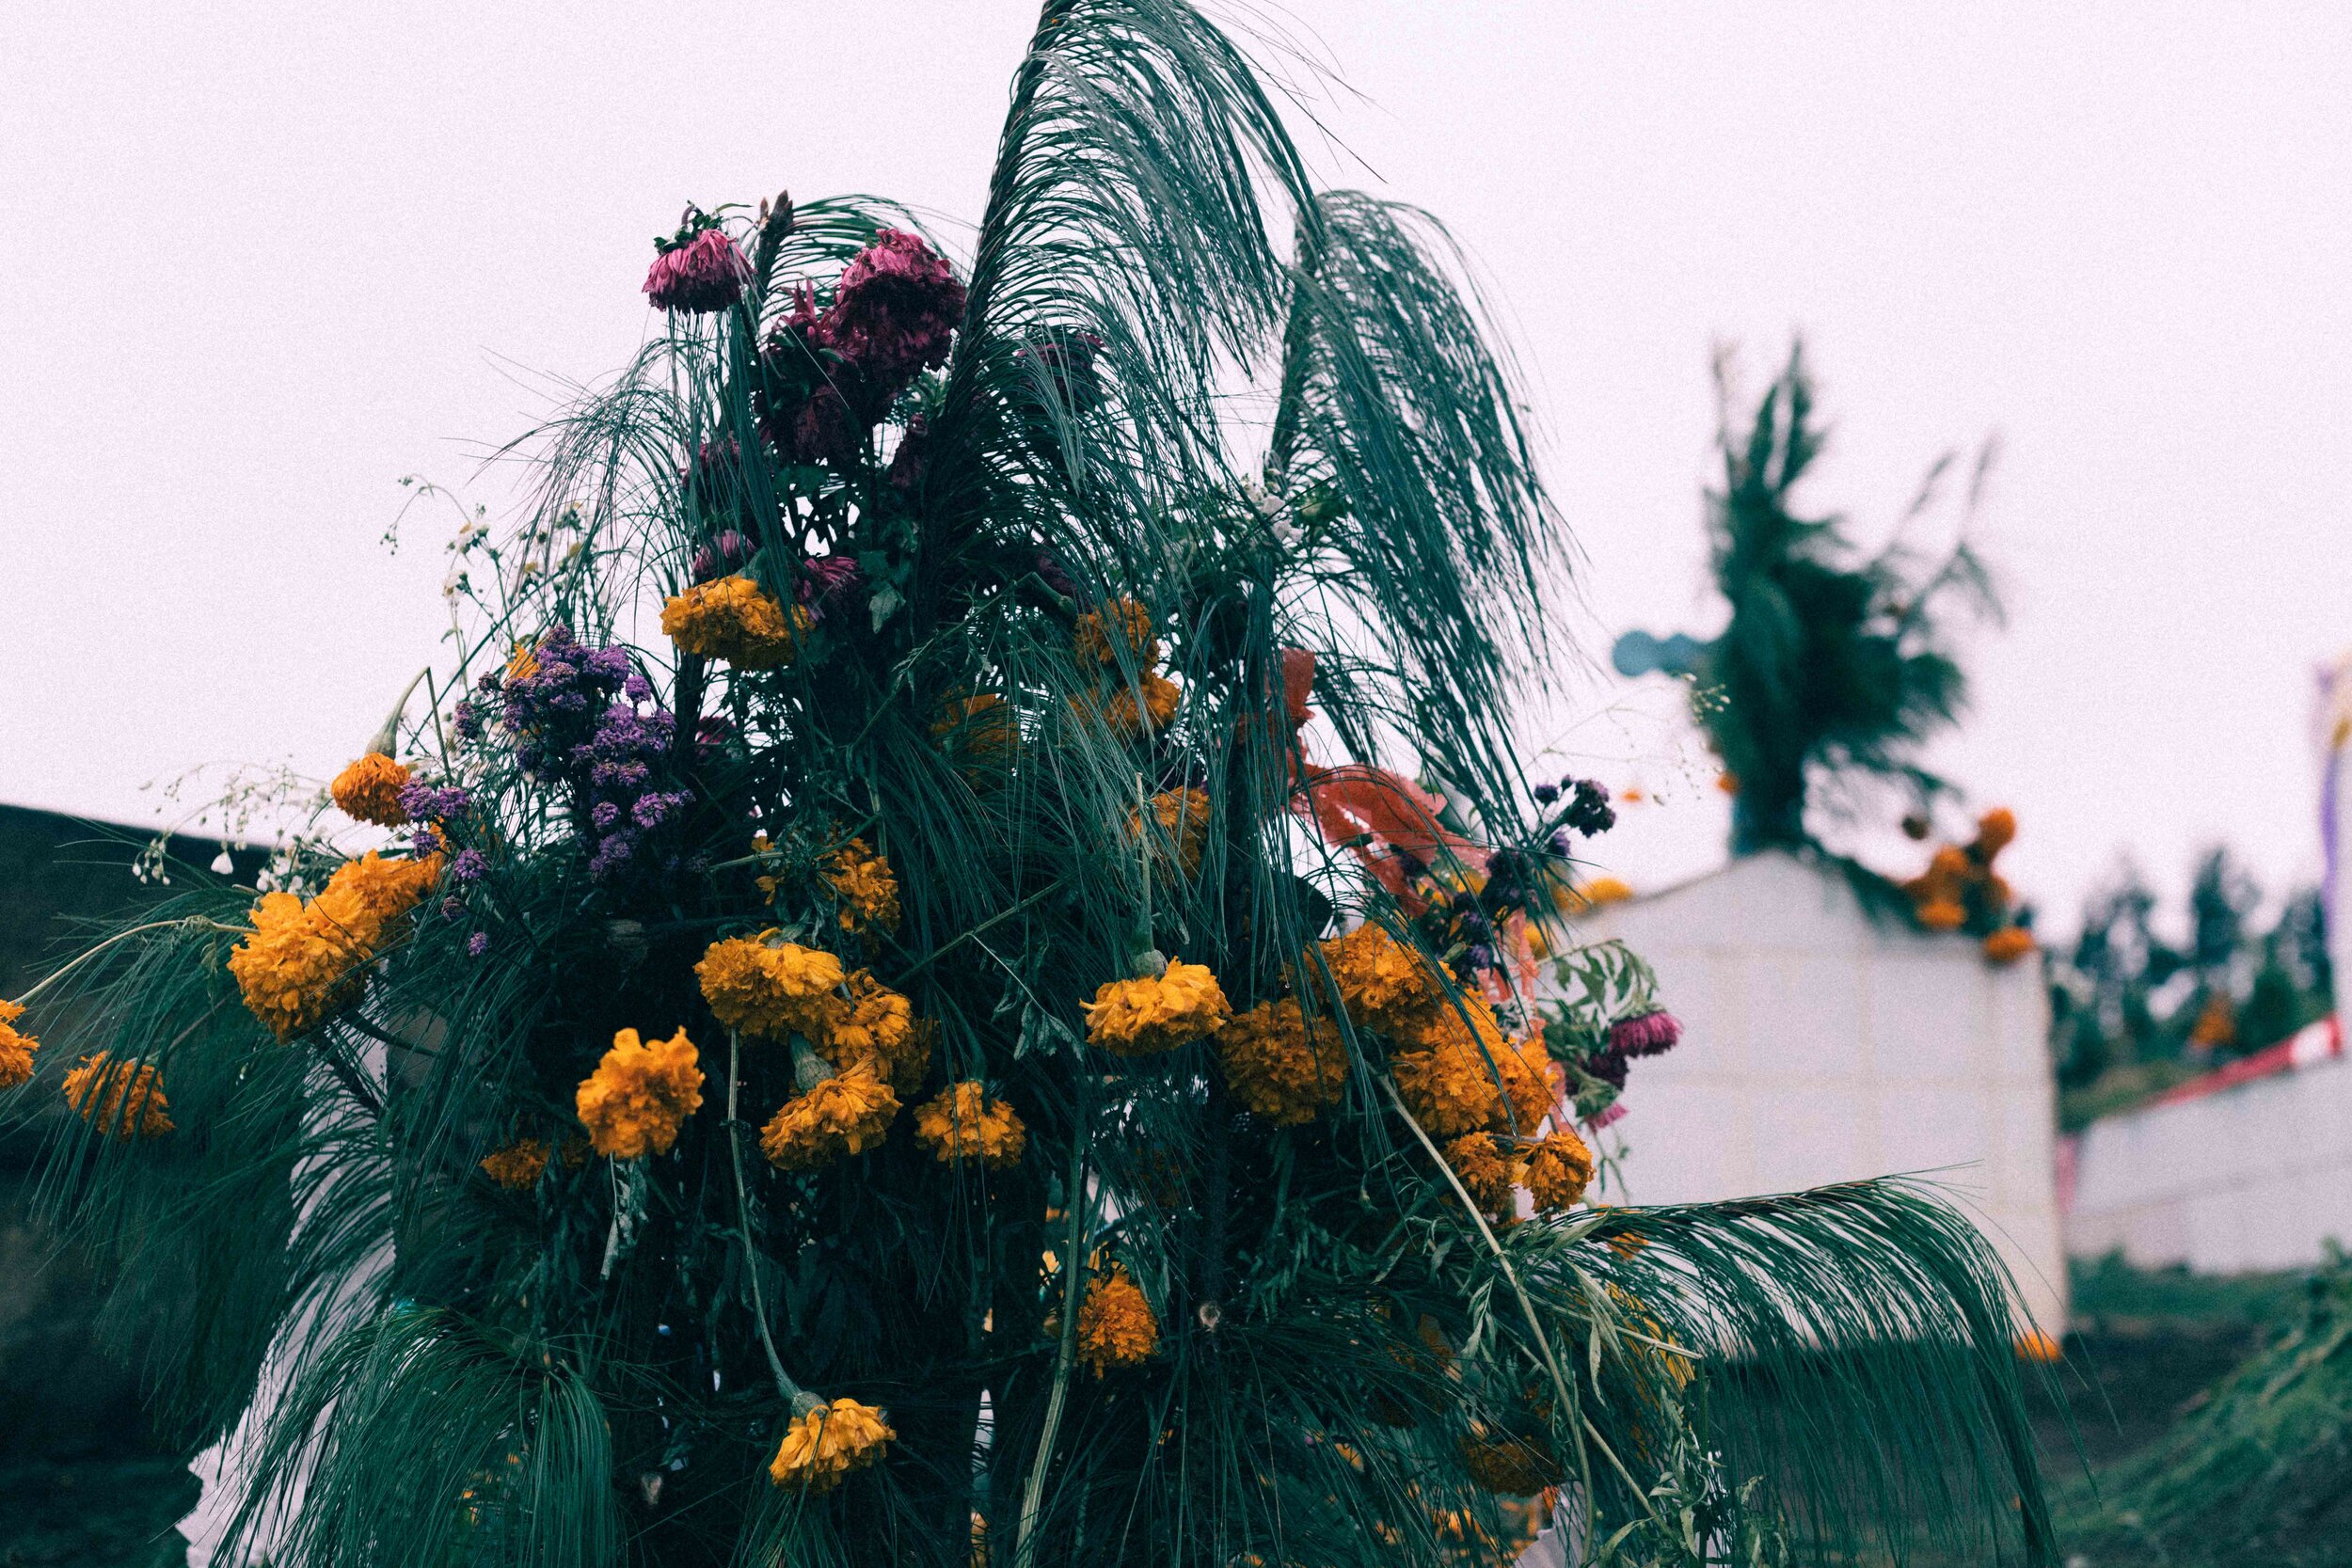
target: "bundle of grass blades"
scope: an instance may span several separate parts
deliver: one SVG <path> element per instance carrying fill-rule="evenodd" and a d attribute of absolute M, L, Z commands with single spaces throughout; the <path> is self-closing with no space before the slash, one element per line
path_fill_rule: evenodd
<path fill-rule="evenodd" d="M 2060 1497 L 2061 1534 L 2067 1549 L 2094 1564 L 2162 1560 L 2226 1567 L 2342 1563 L 2352 1523 L 2352 1265 L 2340 1257 L 2311 1277 L 2300 1319 L 2210 1390 L 2163 1440 L 2090 1483 L 2070 1486 Z"/>
<path fill-rule="evenodd" d="M 1985 1555 L 2049 1559 L 1999 1269 L 1976 1233 L 1931 1196 L 1883 1183 L 1670 1212 L 1605 1208 L 1525 979 L 1528 920 L 1549 912 L 1563 816 L 1519 778 L 1507 719 L 1540 678 L 1544 601 L 1568 544 L 1530 460 L 1513 388 L 1432 219 L 1366 196 L 1313 190 L 1262 81 L 1229 40 L 1177 0 L 1050 0 L 1021 66 L 973 247 L 961 261 L 897 208 L 855 198 L 689 214 L 644 283 L 666 325 L 625 372 L 509 455 L 535 465 L 537 502 L 507 529 L 464 536 L 468 642 L 353 765 L 257 889 L 195 877 L 178 906 L 95 949 L 31 997 L 77 1067 L 46 1180 L 50 1208 L 102 1247 L 161 1402 L 196 1435 L 238 1430 L 239 1551 L 283 1564 L 1496 1564 L 1555 1503 L 1593 1561 L 1760 1563 L 1908 1537 L 1918 1516 Z"/>

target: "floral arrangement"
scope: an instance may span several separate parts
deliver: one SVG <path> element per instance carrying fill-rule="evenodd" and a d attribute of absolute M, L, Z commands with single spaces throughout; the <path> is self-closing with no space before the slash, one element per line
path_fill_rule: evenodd
<path fill-rule="evenodd" d="M 859 199 L 689 212 L 643 285 L 667 326 L 633 365 L 541 434 L 536 504 L 507 531 L 468 527 L 452 583 L 469 634 L 278 856 L 268 891 L 205 879 L 54 980 L 103 1048 L 68 1078 L 49 1190 L 112 1265 L 162 1400 L 198 1428 L 235 1433 L 241 1537 L 290 1566 L 386 1561 L 1500 1563 L 1553 1515 L 1596 1561 L 1785 1560 L 1788 1531 L 1903 1539 L 1889 1467 L 1915 1462 L 1951 1526 L 2047 1553 L 1998 1267 L 1964 1220 L 1901 1182 L 1712 1208 L 1607 1208 L 1593 1133 L 1633 1061 L 1675 1043 L 1638 960 L 1558 930 L 1578 842 L 1610 826 L 1607 792 L 1576 780 L 1527 789 L 1508 733 L 1565 541 L 1442 230 L 1414 210 L 1311 185 L 1263 85 L 1234 45 L 1177 0 L 1050 0 L 1023 64 L 971 261 L 959 261 L 899 210 Z M 32 1037 L 0 1017 L 0 1084 L 31 1076 Z M 1842 1441 L 1790 1441 L 1790 1411 L 1831 1425 Z"/>
<path fill-rule="evenodd" d="M 1965 845 L 1944 845 L 1935 850 L 1925 871 L 1899 886 L 1910 901 L 1914 919 L 1920 927 L 1931 932 L 1962 932 L 1979 939 L 1986 960 L 1996 965 L 2011 964 L 2035 950 L 2034 939 L 2013 911 L 2011 888 L 1994 868 L 1995 860 L 2016 835 L 2015 816 L 2008 808 L 1994 808 L 1980 816 L 1975 837 Z"/>

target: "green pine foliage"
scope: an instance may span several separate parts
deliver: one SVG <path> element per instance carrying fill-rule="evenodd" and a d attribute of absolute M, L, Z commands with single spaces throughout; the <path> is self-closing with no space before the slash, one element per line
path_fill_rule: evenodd
<path fill-rule="evenodd" d="M 1808 807 L 1852 810 L 1862 790 L 1888 780 L 1922 799 L 1944 786 L 1916 761 L 1920 743 L 1957 719 L 1965 702 L 1965 678 L 1950 649 L 1949 602 L 1986 615 L 1998 612 L 1990 579 L 1964 542 L 1938 562 L 1924 561 L 1900 534 L 1873 555 L 1859 555 L 1839 517 L 1800 515 L 1793 493 L 1820 454 L 1824 438 L 1815 423 L 1813 385 L 1799 344 L 1742 433 L 1733 427 L 1727 361 L 1718 361 L 1724 485 L 1708 495 L 1710 554 L 1715 581 L 1730 609 L 1729 626 L 1707 650 L 1692 692 L 1693 712 L 1736 785 L 1733 852 L 1811 847 Z M 1949 458 L 1932 468 L 1904 522 L 1930 508 Z M 1971 508 L 1988 469 L 1989 447 L 1971 485 Z"/>
<path fill-rule="evenodd" d="M 1449 241 L 1426 214 L 1311 185 L 1271 96 L 1230 41 L 1178 0 L 1049 0 L 1019 71 L 975 247 L 951 286 L 901 210 L 858 198 L 691 219 L 677 242 L 744 257 L 614 379 L 508 455 L 534 465 L 536 504 L 512 530 L 460 540 L 466 642 L 390 739 L 417 776 L 405 859 L 433 884 L 280 1038 L 253 1011 L 284 999 L 252 963 L 265 927 L 373 872 L 306 830 L 272 868 L 281 901 L 210 878 L 55 983 L 84 1024 L 46 1047 L 156 1069 L 174 1130 L 141 1138 L 87 1096 L 52 1149 L 49 1207 L 104 1250 L 159 1401 L 197 1436 L 229 1430 L 260 1386 L 244 1527 L 283 1563 L 1235 1564 L 1500 1562 L 1533 1526 L 1509 1491 L 1549 1486 L 1594 1562 L 1804 1561 L 1931 1529 L 1983 1560 L 2052 1560 L 1999 1264 L 1933 1195 L 1893 1181 L 1715 1206 L 1483 1212 L 1399 1082 L 1411 1039 L 1353 1003 L 1320 942 L 1370 920 L 1439 989 L 1427 1028 L 1460 1025 L 1490 1076 L 1505 1034 L 1541 1038 L 1543 1016 L 1494 934 L 1550 907 L 1558 816 L 1529 807 L 1508 733 L 1566 546 Z M 695 975 L 713 942 L 764 938 L 837 958 L 911 1006 L 926 1045 L 885 1134 L 798 1164 L 762 1159 L 762 1124 L 863 1069 L 792 1031 L 730 1035 Z M 1089 1000 L 1174 959 L 1210 971 L 1233 1010 L 1296 1001 L 1327 1093 L 1301 1118 L 1252 1110 L 1215 1040 L 1121 1056 L 1089 1040 Z M 702 1096 L 665 1150 L 609 1156 L 579 1094 L 622 1030 L 695 1043 Z M 1321 782 L 1302 733 L 1329 761 L 1443 776 L 1461 844 L 1397 826 L 1332 843 L 1300 806 Z M 874 1406 L 892 1435 L 830 1489 L 770 1481 L 788 1427 L 832 1399 Z M 723 578 L 774 612 L 789 660 L 707 657 L 660 629 L 667 606 Z M 1017 1159 L 949 1159 L 915 1133 L 918 1105 L 972 1084 L 1025 1126 Z M 1104 1359 L 1087 1313 L 1124 1277 L 1150 1311 L 1150 1354 Z M 895 920 L 836 879 L 853 840 L 888 862 Z M 1151 640 L 1085 640 L 1133 602 Z M 1536 1131 L 1510 1116 L 1494 1147 L 1524 1151 Z M 920 263 L 860 297 L 881 257 Z"/>

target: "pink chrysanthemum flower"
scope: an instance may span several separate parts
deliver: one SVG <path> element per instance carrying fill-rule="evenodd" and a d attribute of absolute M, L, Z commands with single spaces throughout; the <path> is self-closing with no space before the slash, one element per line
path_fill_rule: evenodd
<path fill-rule="evenodd" d="M 665 245 L 650 269 L 643 289 L 653 307 L 666 310 L 706 313 L 725 309 L 740 300 L 750 275 L 749 264 L 739 248 L 722 230 L 710 227 L 684 243 Z"/>
<path fill-rule="evenodd" d="M 944 365 L 953 331 L 963 311 L 967 295 L 946 262 L 914 234 L 883 228 L 873 244 L 854 257 L 842 274 L 820 327 L 824 343 L 882 387 L 903 387 L 923 368 Z"/>

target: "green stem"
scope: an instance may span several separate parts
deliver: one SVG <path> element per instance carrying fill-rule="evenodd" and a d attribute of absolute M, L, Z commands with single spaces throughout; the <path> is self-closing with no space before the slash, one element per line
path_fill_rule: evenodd
<path fill-rule="evenodd" d="M 772 1375 L 788 1410 L 797 1418 L 815 1399 L 793 1381 L 787 1372 L 771 1337 L 758 1269 L 759 1260 L 751 1239 L 748 1193 L 739 1143 L 741 1125 L 738 1118 L 739 1073 L 739 1033 L 731 1029 L 725 1124 L 738 1209 L 738 1235 L 743 1246 L 758 1337 Z"/>
<path fill-rule="evenodd" d="M 14 999 L 21 1006 L 28 1003 L 47 988 L 118 942 L 149 931 L 170 928 L 206 928 L 228 934 L 253 935 L 251 927 L 226 925 L 202 916 L 187 916 L 174 919 L 146 923 L 115 934 L 72 958 Z"/>
<path fill-rule="evenodd" d="M 1062 1261 L 1065 1283 L 1061 1326 L 1055 1375 L 1038 1447 L 1026 1478 L 1015 1547 L 1015 1568 L 1034 1568 L 1034 1528 L 1041 1506 L 1044 1479 L 1057 1434 L 1075 1356 L 1078 1314 L 1082 1298 L 1088 1202 L 1084 1196 L 1086 1144 L 1083 1118 L 1073 1132 L 1070 1191 L 1065 1196 L 1069 1222 L 1067 1246 Z"/>

